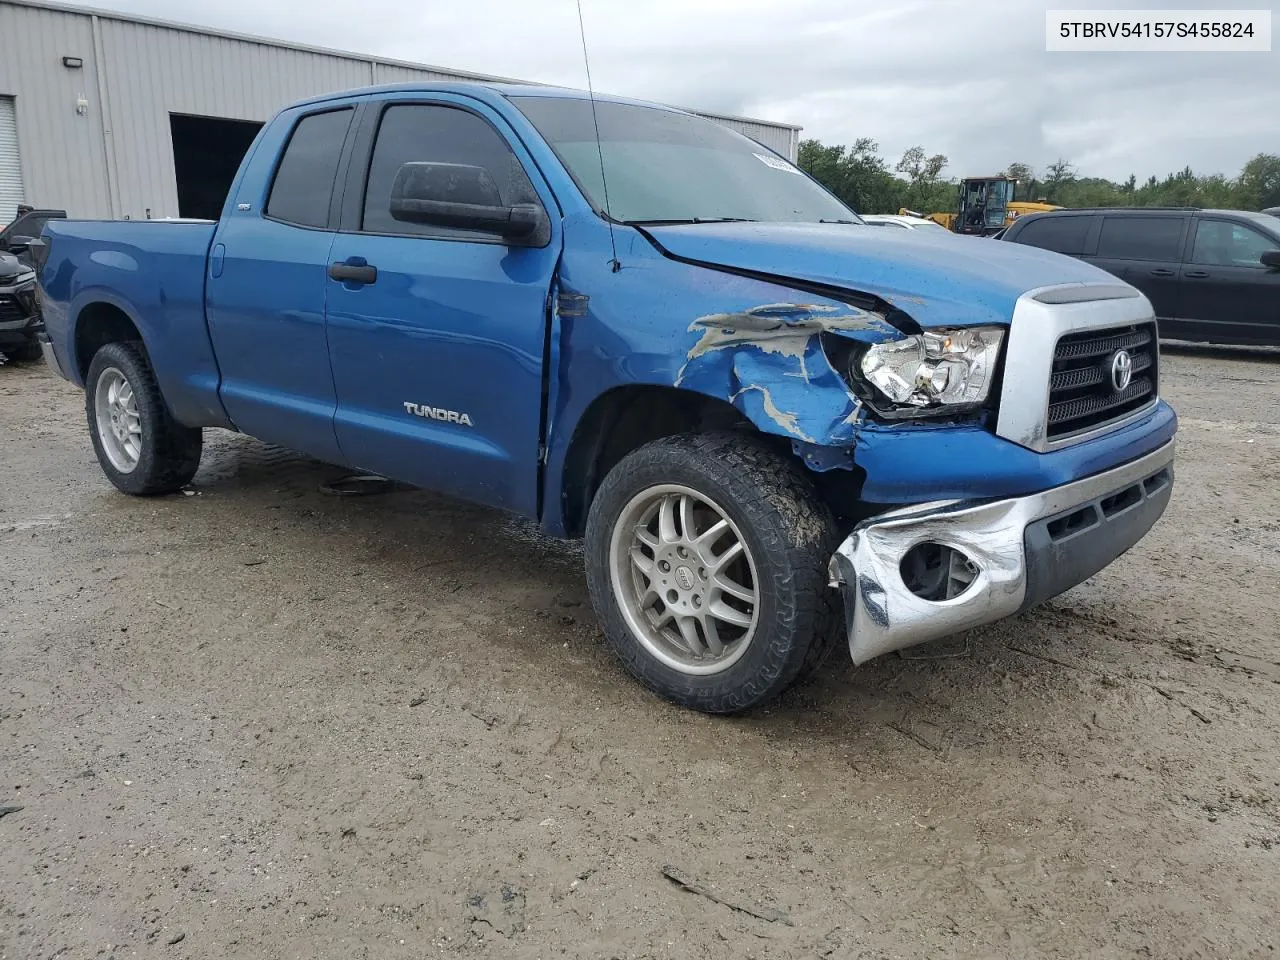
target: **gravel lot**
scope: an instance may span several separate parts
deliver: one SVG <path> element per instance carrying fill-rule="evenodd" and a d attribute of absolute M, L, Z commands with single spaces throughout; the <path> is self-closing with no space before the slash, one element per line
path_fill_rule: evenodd
<path fill-rule="evenodd" d="M 667 706 L 627 680 L 604 649 L 588 606 L 577 546 L 546 542 L 525 522 L 416 491 L 343 499 L 319 492 L 340 471 L 238 436 L 210 431 L 193 495 L 138 501 L 116 493 L 101 475 L 88 443 L 80 393 L 37 366 L 0 368 L 0 807 L 22 807 L 0 818 L 0 957 L 332 958 L 515 957 L 1274 958 L 1280 934 L 1280 354 L 1186 351 L 1166 355 L 1166 394 L 1182 415 L 1176 492 L 1168 514 L 1145 541 L 1105 573 L 1028 616 L 857 669 L 839 659 L 825 678 L 750 716 L 715 720 Z M 665 878 L 664 867 L 720 902 Z"/>

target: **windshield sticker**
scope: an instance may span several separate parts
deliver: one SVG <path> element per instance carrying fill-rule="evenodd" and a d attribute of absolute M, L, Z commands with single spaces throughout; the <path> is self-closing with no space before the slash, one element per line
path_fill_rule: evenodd
<path fill-rule="evenodd" d="M 772 168 L 795 174 L 801 174 L 800 170 L 792 165 L 778 158 L 758 153 L 752 154 L 766 165 Z"/>

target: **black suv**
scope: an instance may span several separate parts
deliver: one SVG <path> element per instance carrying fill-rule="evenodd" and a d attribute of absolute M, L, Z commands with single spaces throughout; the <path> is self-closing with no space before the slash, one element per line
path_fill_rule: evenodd
<path fill-rule="evenodd" d="M 0 354 L 15 361 L 34 361 L 41 357 L 41 349 L 37 335 L 42 328 L 37 313 L 35 294 L 36 279 L 29 253 L 29 245 L 39 237 L 47 220 L 66 218 L 64 210 L 38 209 L 22 205 L 17 208 L 17 218 L 0 232 Z"/>
<path fill-rule="evenodd" d="M 1065 210 L 1031 215 L 1016 220 L 1004 234 L 1003 241 L 1023 243 L 1067 254 L 1097 265 L 1141 290 L 1153 304 L 1161 337 L 1228 344 L 1280 344 L 1280 219 L 1265 214 L 1236 211 L 1185 208 L 1101 208 Z"/>

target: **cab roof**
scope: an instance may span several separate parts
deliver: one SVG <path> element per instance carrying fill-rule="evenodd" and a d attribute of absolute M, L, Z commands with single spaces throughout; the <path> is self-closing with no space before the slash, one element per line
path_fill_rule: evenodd
<path fill-rule="evenodd" d="M 528 83 L 432 80 L 422 80 L 399 83 L 374 85 L 332 92 L 294 102 L 291 106 L 308 106 L 346 98 L 393 93 L 449 93 L 473 95 L 486 93 L 495 94 L 507 99 L 526 97 L 585 100 L 593 99 L 598 103 L 611 103 L 659 109 L 691 116 L 762 124 L 787 129 L 800 130 L 798 126 L 770 121 L 764 121 L 735 115 L 692 110 L 656 102 L 601 93 L 592 94 L 586 90 Z"/>

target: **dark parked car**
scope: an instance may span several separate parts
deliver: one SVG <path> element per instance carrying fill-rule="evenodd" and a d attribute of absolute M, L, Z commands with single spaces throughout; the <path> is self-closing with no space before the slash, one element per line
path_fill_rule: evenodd
<path fill-rule="evenodd" d="M 0 354 L 14 361 L 32 361 L 40 358 L 42 351 L 36 335 L 42 328 L 36 307 L 36 275 L 31 265 L 20 261 L 13 255 L 0 253 Z"/>
<path fill-rule="evenodd" d="M 43 329 L 37 314 L 35 295 L 35 276 L 29 252 L 29 245 L 40 236 L 46 223 L 51 219 L 66 219 L 65 210 L 37 209 L 27 205 L 18 205 L 16 218 L 0 231 L 0 353 L 10 360 L 31 361 L 40 359 L 42 351 L 36 335 Z"/>
<path fill-rule="evenodd" d="M 0 253 L 9 253 L 30 264 L 27 250 L 30 243 L 41 236 L 45 224 L 51 219 L 65 219 L 67 215 L 65 210 L 39 209 L 20 204 L 17 209 L 17 217 L 0 231 Z"/>
<path fill-rule="evenodd" d="M 1065 210 L 1027 216 L 1010 226 L 1003 240 L 1031 245 L 1074 256 L 1102 268 L 1141 290 L 1153 304 L 1162 337 L 1229 344 L 1280 344 L 1280 219 L 1262 213 L 1188 208 L 1105 208 Z"/>

